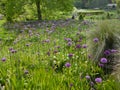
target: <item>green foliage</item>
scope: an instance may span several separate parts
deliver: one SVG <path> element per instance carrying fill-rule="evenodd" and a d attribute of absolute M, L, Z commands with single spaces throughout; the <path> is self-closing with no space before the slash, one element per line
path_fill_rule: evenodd
<path fill-rule="evenodd" d="M 80 14 L 79 16 L 79 20 L 84 20 L 85 14 Z"/>
<path fill-rule="evenodd" d="M 16 0 L 12 1 L 14 0 L 2 0 L 1 3 L 0 7 L 1 5 L 0 13 L 1 13 L 5 16 L 7 20 L 11 22 L 12 20 L 13 22 L 13 18 L 14 19 L 20 15 L 20 13 L 21 15 L 23 11 L 22 7 L 24 4 L 23 0 L 18 0 L 20 1 Z"/>
<path fill-rule="evenodd" d="M 120 22 L 116 21 L 112 20 L 114 21 L 112 22 L 108 20 L 104 20 L 106 21 L 101 21 L 97 24 L 97 28 L 95 28 L 95 30 L 90 31 L 88 35 L 89 41 L 88 42 L 90 46 L 90 51 L 92 54 L 93 56 L 94 54 L 95 60 L 100 60 L 98 59 L 102 56 L 105 49 L 112 49 L 113 48 L 112 44 L 109 43 L 112 42 L 110 43 L 114 42 L 114 40 L 117 34 L 119 35 L 118 31 L 119 32 L 120 31 L 116 28 L 118 28 L 118 23 Z M 96 36 L 99 40 L 99 41 L 96 45 L 93 41 L 93 40 Z M 107 43 L 106 41 L 107 39 Z"/>
<path fill-rule="evenodd" d="M 17 1 L 19 0 L 7 0 L 9 1 L 5 0 L 2 0 L 0 5 L 1 9 L 0 7 L 0 13 L 2 13 L 5 17 L 7 20 L 12 22 L 15 19 L 19 17 L 22 19 L 22 18 L 27 17 L 28 19 L 32 19 L 30 18 L 32 17 L 36 18 L 38 13 L 37 13 L 37 9 L 40 9 L 38 10 L 42 13 L 39 13 L 42 17 L 43 16 L 44 19 L 48 18 L 49 19 L 51 17 L 56 18 L 56 16 L 60 16 L 59 13 L 55 13 L 58 12 L 62 11 L 63 13 L 66 12 L 71 11 L 73 8 L 73 0 L 66 0 L 68 1 L 62 0 L 58 0 L 60 1 L 54 0 L 40 0 L 36 1 L 38 0 L 26 0 L 28 1 L 21 0 Z M 39 8 L 36 7 L 36 3 L 39 3 L 37 2 L 40 1 L 39 5 L 37 5 L 41 7 Z"/>

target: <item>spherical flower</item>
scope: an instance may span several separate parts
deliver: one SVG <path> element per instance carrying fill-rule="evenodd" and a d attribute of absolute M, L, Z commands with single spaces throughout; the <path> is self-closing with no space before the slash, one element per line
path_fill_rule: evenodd
<path fill-rule="evenodd" d="M 55 54 L 58 53 L 57 49 L 56 51 L 55 49 L 53 53 Z"/>
<path fill-rule="evenodd" d="M 5 57 L 3 58 L 2 59 L 3 62 L 7 60 L 6 59 Z"/>
<path fill-rule="evenodd" d="M 107 64 L 107 59 L 105 58 L 101 58 L 100 62 L 105 64 L 106 62 Z"/>
<path fill-rule="evenodd" d="M 81 47 L 86 48 L 87 48 L 87 45 L 85 44 Z"/>
<path fill-rule="evenodd" d="M 30 71 L 26 70 L 25 69 L 24 74 L 28 74 L 29 72 Z"/>
<path fill-rule="evenodd" d="M 94 82 L 91 81 L 90 84 L 90 86 L 94 86 Z"/>
<path fill-rule="evenodd" d="M 73 55 L 71 52 L 69 55 L 68 53 L 68 57 L 71 57 L 69 58 L 73 57 Z"/>
<path fill-rule="evenodd" d="M 104 64 L 99 63 L 99 67 L 104 67 Z"/>
<path fill-rule="evenodd" d="M 112 48 L 111 53 L 115 53 L 119 51 L 114 49 L 113 49 Z"/>
<path fill-rule="evenodd" d="M 18 51 L 14 50 L 11 50 L 11 53 L 16 53 Z"/>
<path fill-rule="evenodd" d="M 48 50 L 47 55 L 50 56 L 50 52 Z"/>
<path fill-rule="evenodd" d="M 13 50 L 13 48 L 9 48 L 9 51 Z"/>
<path fill-rule="evenodd" d="M 93 40 L 94 42 L 98 42 L 100 40 L 98 38 L 94 38 Z"/>
<path fill-rule="evenodd" d="M 50 42 L 50 39 L 46 39 L 45 42 L 48 43 Z"/>
<path fill-rule="evenodd" d="M 65 65 L 65 66 L 69 68 L 71 65 L 68 61 Z"/>
<path fill-rule="evenodd" d="M 73 83 L 70 83 L 70 87 L 74 86 L 73 85 Z"/>
<path fill-rule="evenodd" d="M 81 46 L 82 45 L 78 44 L 77 43 L 76 48 L 80 49 L 78 48 L 81 48 Z"/>
<path fill-rule="evenodd" d="M 102 78 L 95 78 L 95 82 L 97 83 L 101 83 L 102 82 Z"/>
<path fill-rule="evenodd" d="M 90 77 L 88 74 L 87 76 L 85 76 L 87 80 L 91 78 Z"/>
<path fill-rule="evenodd" d="M 68 42 L 67 45 L 70 46 L 72 45 L 72 42 Z"/>
<path fill-rule="evenodd" d="M 73 40 L 70 38 L 64 38 L 65 41 L 70 42 Z"/>
<path fill-rule="evenodd" d="M 88 57 L 90 60 L 92 57 L 92 55 L 89 54 Z"/>
<path fill-rule="evenodd" d="M 104 53 L 106 55 L 110 55 L 111 54 L 110 50 L 105 50 Z"/>

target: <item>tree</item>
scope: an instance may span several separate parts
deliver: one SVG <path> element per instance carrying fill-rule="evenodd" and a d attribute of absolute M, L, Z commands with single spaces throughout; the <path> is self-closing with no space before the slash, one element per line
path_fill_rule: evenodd
<path fill-rule="evenodd" d="M 62 12 L 67 11 L 68 11 L 72 10 L 73 6 L 73 0 L 31 0 L 35 2 L 32 2 L 36 4 L 36 5 L 38 17 L 38 20 L 42 20 L 42 15 L 46 13 L 44 12 L 48 12 L 47 11 L 51 13 L 49 15 L 56 11 L 64 11 Z"/>
<path fill-rule="evenodd" d="M 37 14 L 37 16 L 38 20 L 42 20 L 44 16 L 45 17 L 49 17 L 52 16 L 53 13 L 60 12 L 67 12 L 72 10 L 73 8 L 73 1 L 75 0 L 2 0 L 0 1 L 1 5 L 0 3 L 1 12 L 6 18 L 8 21 L 13 21 L 14 18 L 19 17 L 19 15 L 24 14 L 24 6 L 29 4 L 30 5 L 32 6 L 33 5 L 37 6 L 35 7 Z"/>
<path fill-rule="evenodd" d="M 0 13 L 4 15 L 6 17 L 7 21 L 8 21 L 12 22 L 14 18 L 18 17 L 21 13 L 22 15 L 22 7 L 24 3 L 23 0 L 18 0 L 20 1 L 16 0 L 1 0 L 0 3 Z"/>

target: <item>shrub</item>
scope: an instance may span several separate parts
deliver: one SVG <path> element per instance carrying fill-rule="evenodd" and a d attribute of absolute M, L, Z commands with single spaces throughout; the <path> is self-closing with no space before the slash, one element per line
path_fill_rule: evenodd
<path fill-rule="evenodd" d="M 106 74 L 107 72 L 107 74 L 112 72 L 113 74 L 114 72 L 117 77 L 120 75 L 119 68 L 120 70 L 120 56 L 119 54 L 113 55 L 115 54 L 111 54 L 107 56 L 104 54 L 108 52 L 104 52 L 107 50 L 111 52 L 111 50 L 115 49 L 115 50 L 119 51 L 120 41 L 120 36 L 119 38 L 120 34 L 119 29 L 120 28 L 119 24 L 120 22 L 115 20 L 112 21 L 112 22 L 108 20 L 107 21 L 103 21 L 98 23 L 96 26 L 95 30 L 90 31 L 87 36 L 88 39 L 89 51 L 94 57 L 94 60 L 98 63 L 100 63 L 100 59 L 103 57 L 107 57 L 108 61 L 109 60 L 107 64 L 105 64 L 104 68 L 103 68 L 105 72 Z M 96 44 L 93 40 L 94 38 L 98 38 L 99 41 Z M 117 65 L 117 69 L 116 67 Z M 120 79 L 119 77 L 118 79 Z"/>

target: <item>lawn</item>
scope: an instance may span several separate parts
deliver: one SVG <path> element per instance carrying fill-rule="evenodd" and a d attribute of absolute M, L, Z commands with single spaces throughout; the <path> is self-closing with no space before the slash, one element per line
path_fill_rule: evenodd
<path fill-rule="evenodd" d="M 1 27 L 4 25 L 1 25 L 0 34 L 0 60 L 1 58 L 0 65 L 0 88 L 3 90 L 95 90 L 119 90 L 119 85 L 112 76 L 109 75 L 105 75 L 100 65 L 97 65 L 94 61 L 93 63 L 93 58 L 91 54 L 87 51 L 89 46 L 87 43 L 88 40 L 86 35 L 89 33 L 89 29 L 95 27 L 94 23 L 93 23 L 89 21 L 80 21 L 68 19 L 65 20 L 55 20 L 39 22 L 38 21 L 9 24 L 9 23 L 5 25 L 5 28 Z M 94 39 L 98 37 L 93 37 L 92 41 L 95 45 L 97 41 Z M 4 21 L 0 21 L 0 24 L 4 23 Z"/>

